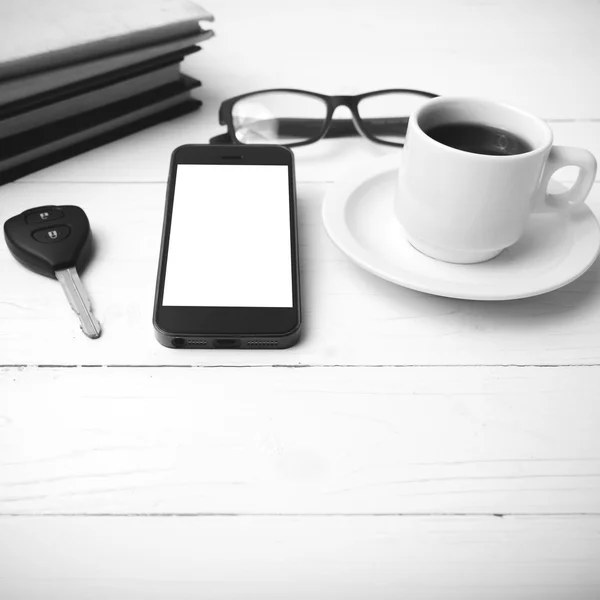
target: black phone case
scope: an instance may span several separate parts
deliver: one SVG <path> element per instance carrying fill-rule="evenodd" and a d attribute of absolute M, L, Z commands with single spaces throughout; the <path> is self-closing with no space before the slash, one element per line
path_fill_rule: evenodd
<path fill-rule="evenodd" d="M 299 340 L 301 332 L 301 320 L 296 329 L 288 334 L 278 335 L 267 335 L 263 336 L 255 335 L 199 336 L 182 334 L 177 336 L 163 331 L 154 323 L 156 339 L 164 346 L 169 348 L 220 349 L 284 349 L 295 345 Z"/>
<path fill-rule="evenodd" d="M 296 344 L 300 338 L 302 326 L 301 293 L 300 271 L 299 267 L 300 261 L 299 250 L 295 167 L 292 153 L 291 167 L 291 177 L 294 197 L 292 218 L 295 225 L 294 239 L 296 260 L 294 266 L 297 285 L 297 325 L 293 330 L 279 334 L 196 334 L 179 332 L 175 333 L 163 330 L 157 323 L 157 316 L 161 274 L 163 267 L 163 254 L 165 250 L 165 238 L 167 231 L 166 217 L 164 221 L 159 258 L 159 265 L 155 295 L 153 315 L 153 323 L 156 338 L 161 345 L 170 348 L 220 349 L 283 349 L 288 348 Z M 176 149 L 172 154 L 167 187 L 167 207 L 170 190 L 174 184 L 173 177 Z"/>

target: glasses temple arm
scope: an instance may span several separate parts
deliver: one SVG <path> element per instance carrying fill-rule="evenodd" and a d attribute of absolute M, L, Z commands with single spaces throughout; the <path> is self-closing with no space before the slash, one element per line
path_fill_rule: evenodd
<path fill-rule="evenodd" d="M 309 138 L 317 136 L 321 132 L 323 120 L 319 119 L 299 118 L 272 119 L 278 126 L 277 130 L 280 136 L 301 137 Z M 408 117 L 384 117 L 380 118 L 361 118 L 361 125 L 370 135 L 393 134 L 399 135 L 407 133 Z M 325 137 L 341 137 L 357 135 L 358 133 L 352 119 L 332 119 Z"/>
<path fill-rule="evenodd" d="M 215 145 L 224 144 L 231 144 L 233 143 L 231 137 L 229 133 L 225 133 L 213 137 L 209 139 L 209 144 L 217 144 Z"/>
<path fill-rule="evenodd" d="M 297 118 L 282 118 L 280 119 L 262 119 L 256 122 L 262 127 L 270 128 L 271 124 L 276 126 L 276 130 L 281 137 L 315 138 L 322 132 L 323 119 Z M 379 135 L 388 134 L 403 135 L 407 132 L 408 117 L 384 117 L 380 118 L 361 118 L 362 127 L 371 135 Z M 359 133 L 356 128 L 352 119 L 332 119 L 325 137 L 343 137 L 356 135 Z M 214 136 L 209 140 L 210 144 L 231 144 L 233 141 L 229 133 Z"/>

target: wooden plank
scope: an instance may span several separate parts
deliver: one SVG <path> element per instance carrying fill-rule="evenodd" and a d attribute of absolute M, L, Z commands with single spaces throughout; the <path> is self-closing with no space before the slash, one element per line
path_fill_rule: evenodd
<path fill-rule="evenodd" d="M 173 364 L 438 364 L 600 364 L 600 263 L 579 279 L 561 290 L 531 299 L 501 303 L 470 302 L 425 295 L 385 282 L 355 266 L 329 240 L 321 222 L 321 203 L 326 185 L 307 184 L 299 185 L 299 211 L 305 333 L 300 345 L 288 350 L 262 352 L 234 351 L 168 350 L 154 340 L 151 317 L 165 193 L 163 184 L 20 184 L 2 188 L 0 223 L 25 209 L 42 204 L 76 204 L 82 206 L 90 218 L 97 245 L 96 257 L 82 276 L 104 330 L 101 339 L 89 340 L 80 332 L 79 325 L 56 281 L 31 274 L 11 257 L 5 244 L 0 244 L 0 267 L 4 282 L 0 304 L 0 364 L 134 365 Z M 600 185 L 594 187 L 589 204 L 600 215 Z"/>
<path fill-rule="evenodd" d="M 216 37 L 204 45 L 203 51 L 185 60 L 184 72 L 203 81 L 203 87 L 196 94 L 205 104 L 199 112 L 164 124 L 28 177 L 28 181 L 166 181 L 170 152 L 183 143 L 204 143 L 224 129 L 218 122 L 218 108 L 224 99 L 243 93 L 275 87 L 292 87 L 334 94 L 353 94 L 385 88 L 418 88 L 441 94 L 485 96 L 520 106 L 550 120 L 556 132 L 556 143 L 579 143 L 579 130 L 587 141 L 582 144 L 600 156 L 600 94 L 595 57 L 600 56 L 600 39 L 597 34 L 600 5 L 587 0 L 543 2 L 516 0 L 499 2 L 494 0 L 449 2 L 430 0 L 415 2 L 380 0 L 367 5 L 360 0 L 326 3 L 319 0 L 308 0 L 286 10 L 284 18 L 275 0 L 256 1 L 230 0 L 216 9 Z M 297 151 L 299 181 L 336 180 L 354 164 L 389 151 L 364 141 L 335 140 Z M 295 25 L 282 27 L 282 19 Z"/>
<path fill-rule="evenodd" d="M 235 0 L 215 8 L 217 37 L 205 48 L 206 54 L 195 59 L 193 64 L 202 65 L 207 95 L 212 98 L 218 90 L 226 97 L 268 87 L 294 87 L 334 94 L 356 93 L 389 87 L 428 89 L 439 94 L 482 95 L 520 105 L 545 117 L 599 117 L 600 97 L 594 58 L 599 55 L 600 47 L 597 31 L 600 7 L 589 0 L 551 0 L 541 5 L 534 0 L 458 0 L 450 3 L 443 0 L 403 1 L 375 0 L 367 4 L 359 0 L 331 1 L 310 0 L 286 9 L 284 20 L 294 26 L 282 26 L 282 17 L 276 0 L 263 0 L 249 5 L 241 0 Z M 242 63 L 240 48 L 245 48 Z M 224 72 L 235 76 L 223 77 Z"/>
<path fill-rule="evenodd" d="M 600 596 L 600 518 L 398 518 L 394 517 L 280 518 L 38 518 L 0 519 L 0 584 L 3 600 L 103 600 L 107 598 L 147 599 L 162 598 L 183 599 L 204 598 L 231 600 L 254 598 L 302 600 L 312 598 L 329 598 L 389 600 L 402 597 L 420 600 L 562 600 L 566 598 L 593 600 Z"/>
<path fill-rule="evenodd" d="M 4 368 L 0 373 L 0 514 L 223 514 L 409 514 L 545 514 L 598 513 L 600 508 L 600 439 L 598 435 L 600 367 L 536 368 L 262 368 Z"/>

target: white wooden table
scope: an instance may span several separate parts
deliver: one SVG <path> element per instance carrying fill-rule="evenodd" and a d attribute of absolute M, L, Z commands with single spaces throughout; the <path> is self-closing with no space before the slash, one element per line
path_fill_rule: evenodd
<path fill-rule="evenodd" d="M 182 143 L 204 142 L 222 130 L 216 117 L 220 101 L 236 94 L 271 87 L 297 87 L 336 95 L 390 87 L 415 87 L 443 94 L 483 95 L 520 106 L 550 121 L 557 144 L 586 146 L 600 158 L 600 3 L 589 0 L 552 2 L 339 0 L 268 1 L 204 0 L 216 17 L 216 37 L 186 61 L 186 71 L 202 80 L 202 111 L 138 134 L 0 188 L 0 221 L 38 204 L 78 204 L 88 212 L 97 242 L 97 256 L 82 277 L 104 329 L 99 341 L 84 338 L 57 282 L 31 274 L 14 261 L 0 243 L 0 594 L 1 600 L 222 599 L 597 599 L 600 592 L 600 264 L 562 290 L 532 299 L 502 303 L 480 303 L 429 296 L 392 285 L 360 270 L 331 244 L 321 224 L 320 205 L 327 188 L 357 165 L 392 151 L 363 140 L 328 140 L 296 152 L 305 329 L 300 345 L 283 351 L 174 351 L 154 341 L 151 317 L 168 161 L 171 150 Z M 600 184 L 596 184 L 588 202 L 600 216 Z M 556 176 L 568 185 L 576 176 L 569 168 Z"/>

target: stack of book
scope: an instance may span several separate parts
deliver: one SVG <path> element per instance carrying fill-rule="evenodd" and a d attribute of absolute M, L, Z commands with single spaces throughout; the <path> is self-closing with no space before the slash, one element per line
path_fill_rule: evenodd
<path fill-rule="evenodd" d="M 185 57 L 200 50 L 198 43 L 212 37 L 213 31 L 204 29 L 199 22 L 213 20 L 211 13 L 187 0 L 96 0 L 1 0 L 0 8 L 0 185 L 67 158 L 153 125 L 197 109 L 202 102 L 192 97 L 191 92 L 200 82 L 181 73 L 180 64 Z"/>

